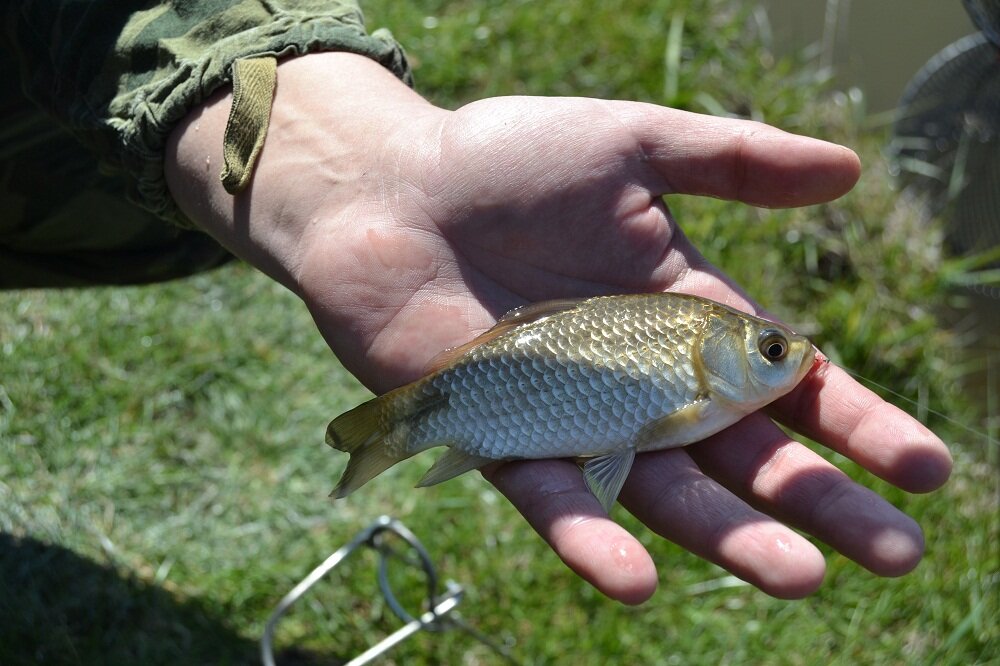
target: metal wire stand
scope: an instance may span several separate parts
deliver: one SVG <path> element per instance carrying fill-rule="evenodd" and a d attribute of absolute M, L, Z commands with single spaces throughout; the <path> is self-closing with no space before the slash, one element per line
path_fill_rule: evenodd
<path fill-rule="evenodd" d="M 463 599 L 463 587 L 452 581 L 446 581 L 444 594 L 438 594 L 438 575 L 430 556 L 415 535 L 399 521 L 388 516 L 381 516 L 346 545 L 337 550 L 313 570 L 278 603 L 267 622 L 261 640 L 261 657 L 265 666 L 274 666 L 273 637 L 277 623 L 290 607 L 303 596 L 308 590 L 361 546 L 368 546 L 380 553 L 377 578 L 380 591 L 387 604 L 405 625 L 349 661 L 345 666 L 358 666 L 369 663 L 403 641 L 420 631 L 441 631 L 454 628 L 462 630 L 491 649 L 509 663 L 517 663 L 506 648 L 492 638 L 469 625 L 454 612 Z M 391 557 L 401 557 L 383 538 L 388 534 L 392 534 L 402 539 L 416 556 L 415 562 L 424 572 L 427 584 L 426 599 L 427 611 L 415 618 L 399 602 L 389 583 L 388 564 Z"/>

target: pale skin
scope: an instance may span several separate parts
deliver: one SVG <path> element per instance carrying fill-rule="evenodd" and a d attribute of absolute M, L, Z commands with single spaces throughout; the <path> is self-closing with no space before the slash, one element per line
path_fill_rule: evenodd
<path fill-rule="evenodd" d="M 218 177 L 230 97 L 223 89 L 173 130 L 165 164 L 169 186 L 182 210 L 228 248 L 301 296 L 336 356 L 368 387 L 379 393 L 417 378 L 439 351 L 468 341 L 512 307 L 551 298 L 632 291 L 673 290 L 701 295 L 756 313 L 760 307 L 689 244 L 659 197 L 665 194 L 697 194 L 771 207 L 801 206 L 831 200 L 847 192 L 860 176 L 859 158 L 848 148 L 789 134 L 762 124 L 697 115 L 647 104 L 576 98 L 501 98 L 482 100 L 452 112 L 433 106 L 376 63 L 350 53 L 321 53 L 281 62 L 270 128 L 250 188 L 234 197 L 224 191 Z M 899 576 L 915 568 L 924 551 L 923 535 L 915 521 L 780 430 L 769 416 L 851 459 L 874 474 L 910 492 L 930 492 L 946 481 L 952 462 L 944 443 L 906 413 L 886 403 L 832 364 L 820 364 L 790 395 L 702 443 L 639 456 L 620 497 L 621 504 L 654 531 L 778 598 L 799 598 L 819 588 L 826 566 L 820 551 L 796 530 L 813 535 L 880 576 Z M 607 515 L 585 486 L 578 467 L 567 460 L 500 463 L 483 471 L 571 569 L 609 597 L 631 605 L 649 599 L 657 585 L 656 565 L 638 540 Z"/>

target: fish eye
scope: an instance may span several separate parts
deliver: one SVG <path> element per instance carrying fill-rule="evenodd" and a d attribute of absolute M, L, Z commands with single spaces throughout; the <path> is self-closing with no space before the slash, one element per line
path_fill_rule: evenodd
<path fill-rule="evenodd" d="M 781 360 L 786 356 L 788 348 L 788 342 L 784 335 L 779 331 L 773 329 L 769 329 L 762 332 L 759 338 L 758 348 L 760 352 L 768 361 L 775 362 Z"/>

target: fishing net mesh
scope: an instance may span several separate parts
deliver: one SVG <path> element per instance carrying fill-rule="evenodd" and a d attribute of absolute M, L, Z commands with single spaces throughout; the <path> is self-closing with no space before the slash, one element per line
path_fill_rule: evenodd
<path fill-rule="evenodd" d="M 949 248 L 956 256 L 987 253 L 1000 246 L 1000 0 L 966 0 L 966 8 L 979 31 L 952 44 L 933 57 L 914 77 L 905 90 L 899 105 L 890 151 L 900 184 L 907 194 L 921 197 L 930 206 L 930 213 L 943 219 Z M 1000 289 L 984 281 L 976 290 L 1000 300 Z M 981 268 L 1000 268 L 1000 261 L 994 261 Z"/>

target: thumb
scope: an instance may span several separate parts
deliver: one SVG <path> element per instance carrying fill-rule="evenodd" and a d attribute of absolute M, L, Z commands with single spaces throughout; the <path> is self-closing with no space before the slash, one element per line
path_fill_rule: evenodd
<path fill-rule="evenodd" d="M 612 114 L 630 130 L 651 165 L 667 185 L 663 194 L 681 193 L 711 196 L 766 207 L 788 207 L 815 204 L 835 199 L 849 191 L 860 177 L 860 160 L 853 151 L 840 145 L 789 133 L 758 122 L 715 117 L 648 104 L 629 102 L 608 102 Z"/>

